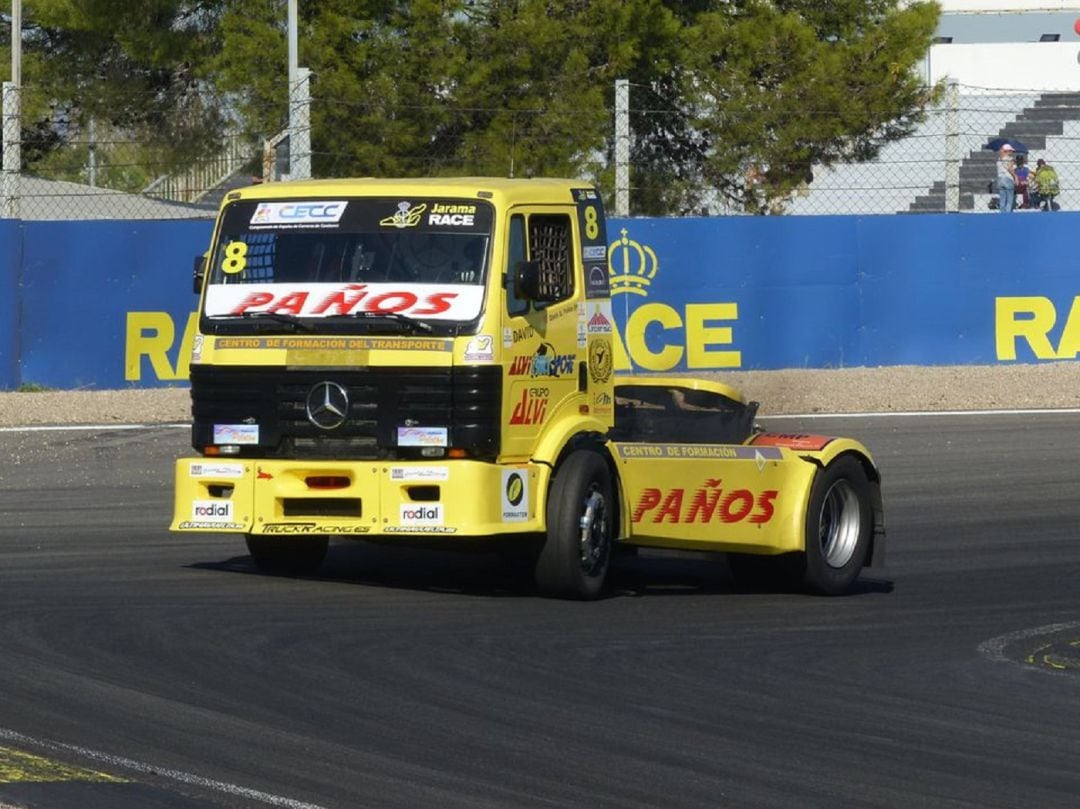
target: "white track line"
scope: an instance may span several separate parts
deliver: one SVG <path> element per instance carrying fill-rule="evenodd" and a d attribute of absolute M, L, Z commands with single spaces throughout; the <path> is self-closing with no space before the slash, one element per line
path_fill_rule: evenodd
<path fill-rule="evenodd" d="M 758 416 L 759 420 L 780 419 L 806 419 L 877 418 L 900 417 L 912 418 L 972 416 L 1054 415 L 1080 414 L 1080 408 L 1045 408 L 1041 409 L 970 410 L 922 411 L 857 412 L 853 413 L 827 413 L 781 414 Z"/>
<path fill-rule="evenodd" d="M 87 759 L 138 773 L 196 786 L 208 790 L 287 809 L 325 809 L 325 807 L 207 778 L 193 774 L 161 767 L 73 745 L 32 737 L 13 731 L 0 728 L 0 738 L 6 741 L 54 751 L 70 752 Z"/>
<path fill-rule="evenodd" d="M 1070 621 L 1020 630 L 995 637 L 980 643 L 977 648 L 978 652 L 990 660 L 996 662 L 1003 662 L 1029 669 L 1035 668 L 1035 670 L 1054 675 L 1062 675 L 1062 672 L 1049 671 L 1041 667 L 1035 667 L 1007 657 L 1004 651 L 1008 646 L 1016 642 L 1032 638 L 1080 628 L 1080 621 Z"/>
<path fill-rule="evenodd" d="M 984 417 L 1026 415 L 1071 415 L 1080 414 L 1080 408 L 1043 408 L 1039 409 L 972 410 L 863 412 L 807 413 L 759 415 L 758 420 L 797 419 L 864 419 L 897 417 L 908 418 L 963 417 L 977 416 Z M 44 426 L 30 426 L 0 427 L 0 433 L 81 431 L 142 430 L 164 428 L 176 429 L 181 428 L 190 429 L 191 423 L 155 423 L 149 424 L 48 425 Z"/>
<path fill-rule="evenodd" d="M 0 433 L 15 432 L 47 432 L 70 431 L 98 431 L 121 430 L 136 430 L 162 428 L 191 428 L 191 423 L 157 423 L 153 424 L 109 424 L 87 425 L 53 425 L 5 427 L 0 428 Z"/>

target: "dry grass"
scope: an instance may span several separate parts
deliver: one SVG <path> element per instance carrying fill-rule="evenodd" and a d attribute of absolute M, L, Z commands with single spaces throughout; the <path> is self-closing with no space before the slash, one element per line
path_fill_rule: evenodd
<path fill-rule="evenodd" d="M 1018 409 L 1080 408 L 1080 363 L 1064 362 L 1047 364 L 944 367 L 899 366 L 878 368 L 802 369 L 699 374 L 726 383 L 742 391 L 746 399 L 760 401 L 762 415 L 780 414 Z M 0 393 L 0 427 L 21 425 L 155 423 L 187 422 L 190 417 L 190 400 L 187 388 L 117 390 L 113 391 L 57 391 Z"/>

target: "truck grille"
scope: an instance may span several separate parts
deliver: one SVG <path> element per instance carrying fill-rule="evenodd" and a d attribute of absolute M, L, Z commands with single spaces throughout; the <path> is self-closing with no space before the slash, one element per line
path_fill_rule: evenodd
<path fill-rule="evenodd" d="M 240 444 L 241 457 L 365 459 L 420 458 L 420 447 L 397 447 L 398 426 L 447 427 L 449 446 L 465 449 L 474 457 L 495 457 L 499 448 L 502 386 L 501 369 L 497 366 L 427 368 L 371 367 L 362 369 L 286 370 L 281 368 L 192 366 L 190 374 L 193 422 L 192 443 L 197 450 L 214 443 L 214 425 L 258 425 L 258 444 Z M 341 425 L 325 430 L 309 421 L 307 410 L 308 394 L 322 381 L 342 386 L 350 402 Z"/>

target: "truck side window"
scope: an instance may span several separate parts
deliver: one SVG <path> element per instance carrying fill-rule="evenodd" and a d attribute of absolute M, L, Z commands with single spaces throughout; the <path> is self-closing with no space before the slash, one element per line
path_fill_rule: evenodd
<path fill-rule="evenodd" d="M 529 245 L 530 259 L 540 263 L 541 287 L 555 302 L 569 298 L 573 293 L 573 266 L 571 221 L 568 215 L 540 214 L 529 217 Z"/>
<path fill-rule="evenodd" d="M 526 260 L 525 228 L 524 217 L 519 214 L 514 214 L 510 221 L 507 278 L 512 280 L 514 268 L 518 262 Z M 507 283 L 506 294 L 507 310 L 510 315 L 524 315 L 528 310 L 528 301 L 516 297 L 513 282 Z"/>

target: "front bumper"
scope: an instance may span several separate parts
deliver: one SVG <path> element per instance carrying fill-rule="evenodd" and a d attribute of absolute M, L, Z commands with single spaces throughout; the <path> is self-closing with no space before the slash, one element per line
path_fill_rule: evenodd
<path fill-rule="evenodd" d="M 547 489 L 549 467 L 537 464 L 500 465 L 464 460 L 429 462 L 326 461 L 183 458 L 176 461 L 174 514 L 170 530 L 186 532 L 229 532 L 259 534 L 352 536 L 358 538 L 380 535 L 487 537 L 500 534 L 529 533 L 543 530 L 543 494 Z"/>

